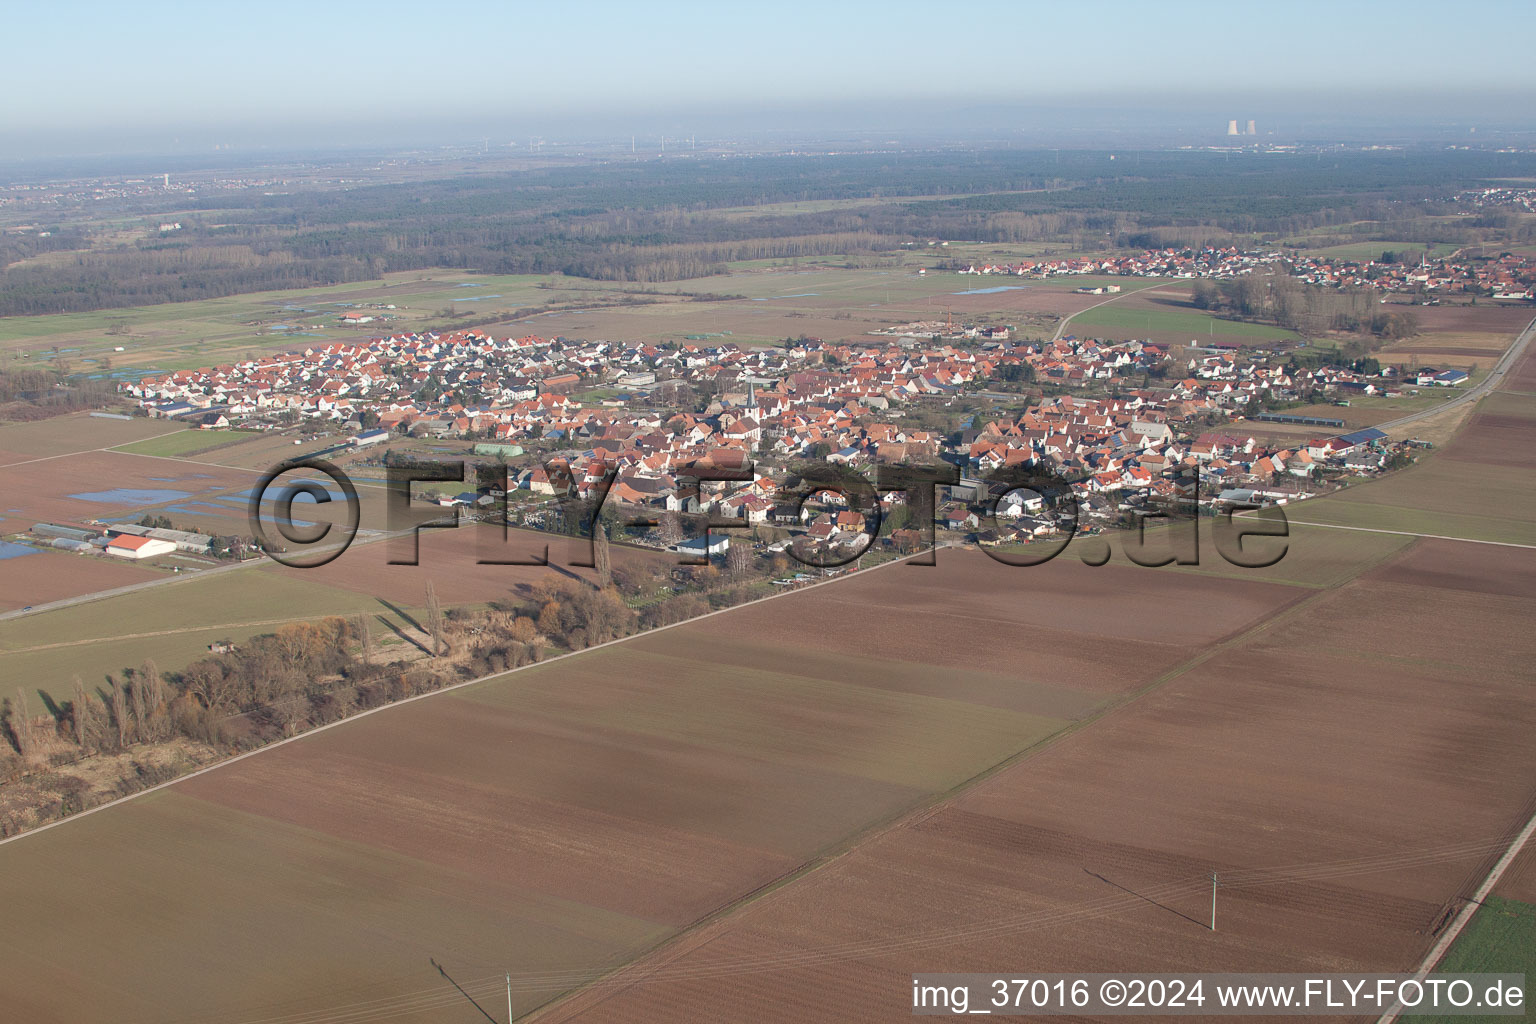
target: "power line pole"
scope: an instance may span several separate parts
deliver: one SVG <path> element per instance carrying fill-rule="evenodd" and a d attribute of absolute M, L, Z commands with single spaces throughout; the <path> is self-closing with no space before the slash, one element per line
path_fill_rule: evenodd
<path fill-rule="evenodd" d="M 513 1015 L 512 1000 L 512 992 L 510 980 L 510 973 L 508 972 L 506 976 L 508 1012 L 508 1023 L 512 1024 L 514 1019 Z"/>
<path fill-rule="evenodd" d="M 1218 876 L 1216 872 L 1211 872 L 1212 888 L 1211 917 L 1210 931 L 1216 932 L 1216 896 L 1218 884 Z"/>

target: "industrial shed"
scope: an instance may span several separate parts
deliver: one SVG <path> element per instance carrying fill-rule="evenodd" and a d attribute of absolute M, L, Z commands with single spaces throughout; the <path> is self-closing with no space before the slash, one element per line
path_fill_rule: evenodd
<path fill-rule="evenodd" d="M 173 542 L 147 537 L 137 537 L 129 535 L 120 535 L 113 538 L 106 547 L 107 552 L 117 556 L 136 560 L 150 558 L 172 553 L 177 549 Z"/>

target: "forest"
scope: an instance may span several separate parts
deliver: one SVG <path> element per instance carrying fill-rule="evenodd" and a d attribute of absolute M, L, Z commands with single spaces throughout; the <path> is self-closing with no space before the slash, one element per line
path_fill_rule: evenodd
<path fill-rule="evenodd" d="M 47 314 L 210 298 L 246 292 L 373 280 L 386 272 L 442 267 L 496 273 L 555 273 L 601 280 L 646 283 L 709 276 L 740 260 L 877 253 L 927 239 L 1058 245 L 1075 250 L 1305 238 L 1326 230 L 1328 244 L 1353 240 L 1350 225 L 1365 224 L 1371 237 L 1404 242 L 1531 242 L 1530 218 L 1450 217 L 1452 192 L 1498 179 L 1536 174 L 1536 157 L 1515 153 L 1422 151 L 1235 154 L 1188 152 L 994 151 L 613 161 L 451 177 L 433 181 L 295 190 L 289 193 L 228 192 L 203 200 L 165 197 L 163 210 L 141 198 L 127 211 L 146 225 L 135 242 L 68 220 L 41 234 L 0 234 L 0 315 Z M 770 203 L 869 200 L 819 211 L 775 211 Z M 174 210 L 182 229 L 167 236 L 151 228 L 161 213 Z"/>

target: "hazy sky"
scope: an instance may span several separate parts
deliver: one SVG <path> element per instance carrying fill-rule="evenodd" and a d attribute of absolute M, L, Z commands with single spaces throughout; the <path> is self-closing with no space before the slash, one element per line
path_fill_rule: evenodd
<path fill-rule="evenodd" d="M 1285 103 L 1361 107 L 1411 96 L 1446 102 L 1480 92 L 1530 105 L 1536 96 L 1527 4 L 1484 2 L 1458 7 L 1429 2 L 1223 4 L 910 2 L 850 3 L 506 2 L 196 4 L 144 0 L 80 3 L 11 4 L 5 17 L 9 45 L 0 67 L 0 139 L 63 135 L 200 132 L 214 126 L 275 128 L 475 121 L 556 123 L 565 116 L 603 123 L 700 115 L 942 101 L 1115 102 L 1118 95 L 1143 106 L 1196 101 L 1220 109 L 1224 97 L 1252 93 L 1255 105 Z"/>

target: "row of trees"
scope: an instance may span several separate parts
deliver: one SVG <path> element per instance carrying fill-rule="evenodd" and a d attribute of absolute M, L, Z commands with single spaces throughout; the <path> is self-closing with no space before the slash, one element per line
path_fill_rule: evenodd
<path fill-rule="evenodd" d="M 111 383 L 105 380 L 65 381 L 67 366 L 59 356 L 52 367 L 14 367 L 0 370 L 0 419 L 22 421 L 36 420 L 83 410 L 101 408 L 114 402 L 117 397 Z"/>
<path fill-rule="evenodd" d="M 189 709 L 180 692 L 170 685 L 153 661 L 146 661 L 140 668 L 107 677 L 106 686 L 90 694 L 79 677 L 75 677 L 72 699 L 62 704 L 49 702 L 46 716 L 35 716 L 24 689 L 19 687 L 0 713 L 6 734 L 17 753 L 25 760 L 47 759 L 58 755 L 71 756 L 67 747 L 71 744 L 82 753 L 120 750 L 132 744 L 162 742 L 177 734 Z"/>
<path fill-rule="evenodd" d="M 1225 281 L 1198 280 L 1192 287 L 1191 301 L 1195 308 L 1230 315 L 1244 320 L 1272 322 L 1280 327 L 1318 336 L 1329 330 L 1340 332 L 1367 333 L 1382 339 L 1398 339 L 1418 334 L 1418 317 L 1411 311 L 1387 312 L 1381 310 L 1375 293 L 1361 289 L 1325 289 L 1298 281 L 1284 274 L 1247 276 Z"/>

